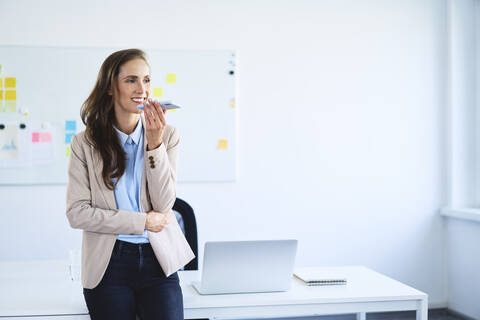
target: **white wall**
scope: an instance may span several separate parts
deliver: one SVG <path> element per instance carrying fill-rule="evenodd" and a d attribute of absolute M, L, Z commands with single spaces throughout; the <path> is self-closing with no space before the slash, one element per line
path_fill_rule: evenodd
<path fill-rule="evenodd" d="M 478 182 L 480 150 L 479 144 L 480 130 L 478 125 L 480 105 L 480 65 L 477 61 L 480 53 L 480 0 L 456 0 L 449 3 L 450 56 L 451 84 L 452 97 L 450 104 L 452 119 L 452 143 L 458 147 L 452 151 L 453 164 L 452 169 L 452 202 L 448 205 L 453 208 L 472 207 L 478 207 Z M 448 308 L 462 313 L 475 319 L 480 319 L 480 306 L 478 302 L 480 291 L 480 228 L 479 222 L 450 218 L 446 218 L 446 230 L 445 237 L 447 252 L 447 266 Z M 478 172 L 476 177 L 472 172 Z"/>
<path fill-rule="evenodd" d="M 456 207 L 474 207 L 476 203 L 476 175 L 471 173 L 476 171 L 475 158 L 476 122 L 475 102 L 476 98 L 475 77 L 476 70 L 475 57 L 476 48 L 475 29 L 475 6 L 476 0 L 450 0 L 449 5 L 449 93 L 449 100 L 451 143 L 451 196 L 449 200 L 449 206 Z"/>
<path fill-rule="evenodd" d="M 477 222 L 465 221 L 452 218 L 447 220 L 446 230 L 448 257 L 448 308 L 456 311 L 476 319 L 480 319 L 480 307 L 478 303 L 478 298 L 480 295 L 480 245 L 480 224 Z"/>
<path fill-rule="evenodd" d="M 193 205 L 198 218 L 200 245 L 209 240 L 284 238 L 300 239 L 296 265 L 365 265 L 427 292 L 432 306 L 446 306 L 442 220 L 436 215 L 445 198 L 444 128 L 446 63 L 446 1 L 430 0 L 388 1 L 384 0 L 286 1 L 154 1 L 141 3 L 133 1 L 0 1 L 0 30 L 4 30 L 0 43 L 14 45 L 153 47 L 183 49 L 237 49 L 239 54 L 238 75 L 239 180 L 235 183 L 178 184 L 178 195 Z M 68 247 L 80 247 L 80 232 L 69 228 L 64 212 L 65 186 L 25 186 L 21 187 L 0 187 L 1 214 L 0 237 L 0 260 L 67 258 Z"/>

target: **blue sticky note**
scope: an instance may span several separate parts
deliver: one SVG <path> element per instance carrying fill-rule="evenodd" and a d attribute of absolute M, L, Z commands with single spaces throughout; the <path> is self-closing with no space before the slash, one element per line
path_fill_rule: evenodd
<path fill-rule="evenodd" d="M 65 130 L 68 131 L 76 131 L 76 121 L 74 120 L 66 120 L 65 125 Z"/>
<path fill-rule="evenodd" d="M 70 144 L 71 142 L 72 137 L 76 134 L 74 133 L 66 133 L 65 138 L 65 142 L 66 144 Z"/>

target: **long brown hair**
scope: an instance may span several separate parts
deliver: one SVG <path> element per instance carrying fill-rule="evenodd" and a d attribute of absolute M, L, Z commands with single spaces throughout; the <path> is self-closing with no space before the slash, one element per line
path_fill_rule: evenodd
<path fill-rule="evenodd" d="M 101 67 L 95 84 L 92 91 L 81 107 L 81 118 L 86 127 L 85 134 L 88 143 L 94 147 L 100 153 L 103 163 L 102 177 L 105 184 L 111 191 L 115 188 L 112 179 L 121 177 L 125 171 L 126 163 L 126 156 L 113 126 L 115 120 L 114 105 L 114 100 L 116 92 L 116 80 L 122 65 L 129 61 L 136 59 L 142 59 L 148 64 L 145 53 L 141 50 L 137 49 L 128 49 L 115 52 L 106 58 Z"/>

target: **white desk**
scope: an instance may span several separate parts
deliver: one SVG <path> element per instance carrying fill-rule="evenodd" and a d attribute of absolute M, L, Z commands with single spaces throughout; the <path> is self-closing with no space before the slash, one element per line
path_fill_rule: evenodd
<path fill-rule="evenodd" d="M 184 299 L 185 318 L 230 318 L 303 316 L 312 315 L 357 313 L 357 319 L 365 319 L 365 312 L 379 312 L 413 310 L 417 310 L 417 320 L 427 320 L 428 299 L 426 294 L 364 267 L 340 267 L 346 275 L 348 284 L 339 286 L 308 287 L 296 278 L 292 278 L 292 288 L 287 292 L 248 294 L 214 295 L 199 295 L 191 285 L 192 281 L 200 279 L 199 271 L 189 271 L 179 272 Z M 70 281 L 67 265 L 68 261 L 0 262 L 0 317 L 27 316 L 40 316 L 71 315 L 67 319 L 89 319 L 88 312 L 84 301 L 80 281 Z M 23 318 L 11 318 L 17 320 Z"/>
<path fill-rule="evenodd" d="M 11 316 L 42 316 L 65 315 L 82 315 L 84 316 L 68 318 L 66 319 L 90 319 L 83 297 L 83 291 L 80 281 L 70 281 L 68 265 L 68 261 L 58 260 L 51 261 L 5 262 L 0 262 L 0 318 Z M 11 318 L 17 320 L 20 318 Z"/>

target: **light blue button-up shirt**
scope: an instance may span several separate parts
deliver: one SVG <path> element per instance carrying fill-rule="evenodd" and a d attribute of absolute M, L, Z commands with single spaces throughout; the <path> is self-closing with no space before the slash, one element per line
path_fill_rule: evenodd
<path fill-rule="evenodd" d="M 115 198 L 118 209 L 135 212 L 141 212 L 140 202 L 142 177 L 144 162 L 144 150 L 143 146 L 144 142 L 142 121 L 139 119 L 138 123 L 134 131 L 129 136 L 114 127 L 120 140 L 120 142 L 126 154 L 126 168 L 124 173 L 118 181 L 114 190 Z M 133 243 L 145 243 L 149 242 L 146 229 L 142 235 L 124 234 L 119 234 L 117 239 Z"/>

